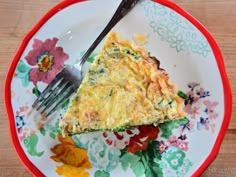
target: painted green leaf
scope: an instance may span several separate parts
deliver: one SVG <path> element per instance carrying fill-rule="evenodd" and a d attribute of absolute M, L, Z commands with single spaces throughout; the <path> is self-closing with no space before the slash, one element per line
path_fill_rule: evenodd
<path fill-rule="evenodd" d="M 87 62 L 88 62 L 92 63 L 97 55 L 97 53 L 91 53 L 87 60 Z M 82 51 L 81 54 L 82 57 L 84 55 L 86 51 Z"/>
<path fill-rule="evenodd" d="M 184 117 L 184 118 L 176 120 L 177 121 L 179 125 L 184 125 L 188 123 L 189 123 L 189 121 L 187 117 Z"/>
<path fill-rule="evenodd" d="M 16 71 L 17 76 L 16 77 L 22 80 L 22 84 L 25 88 L 29 83 L 29 71 L 31 70 L 31 66 L 30 68 L 26 63 L 21 60 L 20 60 L 17 66 Z"/>
<path fill-rule="evenodd" d="M 36 147 L 38 143 L 38 136 L 35 134 L 33 134 L 28 137 L 24 139 L 24 145 L 27 150 L 28 154 L 30 154 L 32 156 L 39 156 L 39 157 L 43 155 L 44 153 L 44 151 L 39 152 Z"/>
<path fill-rule="evenodd" d="M 40 129 L 40 132 L 44 137 L 46 133 L 46 131 L 43 127 Z"/>
<path fill-rule="evenodd" d="M 33 88 L 32 92 L 35 96 L 36 94 L 36 97 L 38 97 L 42 94 L 41 93 L 38 88 L 37 85 Z"/>
<path fill-rule="evenodd" d="M 127 170 L 129 166 L 129 162 L 124 155 L 120 160 L 122 169 L 125 171 Z"/>
<path fill-rule="evenodd" d="M 190 121 L 185 117 L 185 118 L 180 119 L 172 121 L 168 121 L 159 125 L 160 130 L 161 134 L 160 136 L 165 138 L 168 139 L 172 134 L 172 130 L 178 128 L 179 128 L 180 125 L 184 125 Z"/>
<path fill-rule="evenodd" d="M 24 77 L 25 74 L 29 74 L 28 73 L 31 69 L 31 67 L 27 65 L 24 61 L 20 60 L 17 66 L 16 71 L 19 76 L 20 77 Z"/>
<path fill-rule="evenodd" d="M 165 138 L 169 138 L 172 134 L 172 129 L 177 128 L 178 128 L 178 126 L 174 121 L 172 122 L 168 122 L 162 123 L 159 127 L 161 131 L 161 135 L 160 136 Z"/>
<path fill-rule="evenodd" d="M 158 166 L 157 167 L 153 166 L 152 168 L 147 168 L 145 172 L 145 175 L 149 177 L 163 177 L 163 173 L 161 168 Z"/>
<path fill-rule="evenodd" d="M 52 139 L 56 139 L 56 135 L 52 132 L 50 132 L 49 135 Z"/>
<path fill-rule="evenodd" d="M 58 131 L 59 127 L 57 126 L 59 125 L 56 121 L 55 125 L 50 125 L 49 123 L 46 127 L 47 129 L 54 133 L 56 133 Z M 58 121 L 58 120 L 57 119 L 57 121 Z"/>
<path fill-rule="evenodd" d="M 140 161 L 137 162 L 130 165 L 132 166 L 130 166 L 134 173 L 136 177 L 140 177 L 143 176 L 143 175 L 145 171 L 145 169 L 143 163 Z"/>
<path fill-rule="evenodd" d="M 159 153 L 157 148 L 159 143 L 158 141 L 150 141 L 148 144 L 148 145 L 147 149 L 145 153 L 147 153 L 148 157 L 151 157 L 152 159 L 157 161 L 161 160 L 161 154 Z M 149 161 L 151 162 L 153 163 L 154 161 L 152 162 L 153 161 Z"/>
<path fill-rule="evenodd" d="M 136 164 L 140 159 L 140 157 L 134 154 L 128 153 L 128 152 L 123 155 L 123 157 L 122 155 L 120 159 L 121 165 L 123 170 L 125 171 L 131 166 L 133 165 L 131 164 Z"/>
<path fill-rule="evenodd" d="M 147 150 L 143 152 L 145 158 L 142 158 L 145 164 L 145 175 L 147 176 L 154 177 L 158 176 L 159 177 L 163 176 L 162 170 L 160 166 L 159 165 L 159 161 L 161 160 L 161 156 L 157 149 L 158 141 L 150 141 L 148 144 Z"/>
<path fill-rule="evenodd" d="M 142 151 L 138 151 L 134 154 L 128 152 L 127 147 L 123 149 L 122 148 L 121 153 L 120 160 L 122 169 L 125 171 L 129 168 L 131 168 L 134 173 L 136 177 L 142 176 L 144 173 L 145 169 L 141 161 L 142 153 Z"/>
<path fill-rule="evenodd" d="M 24 87 L 28 86 L 29 82 L 29 75 L 27 74 L 26 73 L 25 77 L 21 78 L 22 82 L 22 84 Z"/>
<path fill-rule="evenodd" d="M 163 176 L 162 170 L 160 166 L 159 165 L 160 159 L 161 161 L 161 156 L 158 151 L 157 147 L 158 143 L 158 141 L 151 141 L 149 142 L 146 150 L 137 151 L 135 154 L 138 158 L 134 159 L 132 164 L 130 166 L 136 176 L 136 177 L 140 177 L 144 175 L 142 174 L 145 174 L 145 176 L 152 177 Z M 125 158 L 122 160 L 126 160 L 130 158 L 130 155 Z M 127 165 L 124 161 L 122 166 L 125 165 Z M 138 161 L 138 162 L 135 161 L 139 160 Z"/>
<path fill-rule="evenodd" d="M 136 177 L 140 177 L 144 175 L 149 177 L 163 176 L 162 170 L 160 167 L 158 162 L 161 160 L 161 156 L 158 151 L 157 149 L 158 141 L 150 141 L 149 143 L 148 141 L 147 149 L 145 150 L 141 150 L 136 152 L 135 154 L 129 153 L 126 150 L 122 151 L 122 155 L 120 159 L 122 168 L 123 170 L 127 170 L 130 167 L 134 173 Z"/>
<path fill-rule="evenodd" d="M 109 172 L 101 171 L 102 170 L 97 170 L 94 175 L 94 177 L 110 177 L 110 176 Z"/>
<path fill-rule="evenodd" d="M 88 149 L 88 143 L 85 144 L 81 142 L 79 138 L 78 139 L 77 135 L 73 135 L 75 136 L 72 136 L 72 138 L 76 146 L 83 149 Z"/>
<path fill-rule="evenodd" d="M 155 165 L 153 166 L 152 167 L 152 168 L 155 173 L 153 174 L 155 174 L 159 177 L 163 177 L 162 167 L 161 169 L 159 165 Z M 155 175 L 155 177 L 156 177 L 156 176 Z"/>

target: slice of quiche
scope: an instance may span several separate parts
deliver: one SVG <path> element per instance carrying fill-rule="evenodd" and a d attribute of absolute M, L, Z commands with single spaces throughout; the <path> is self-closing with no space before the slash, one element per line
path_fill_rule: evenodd
<path fill-rule="evenodd" d="M 60 122 L 60 126 L 63 136 L 67 136 L 84 132 L 101 130 L 102 131 L 108 130 L 113 131 L 118 131 L 137 126 L 151 124 L 158 125 L 159 123 L 184 117 L 183 106 L 183 99 L 177 95 L 177 86 L 170 82 L 167 72 L 160 68 L 160 62 L 154 57 L 150 57 L 147 50 L 141 46 L 136 46 L 129 41 L 122 39 L 116 32 L 110 32 L 101 50 L 94 60 L 84 78 L 75 96 L 70 103 L 67 111 Z"/>

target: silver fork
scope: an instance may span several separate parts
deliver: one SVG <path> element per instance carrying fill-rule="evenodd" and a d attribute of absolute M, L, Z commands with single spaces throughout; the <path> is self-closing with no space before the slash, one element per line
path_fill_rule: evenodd
<path fill-rule="evenodd" d="M 64 102 L 67 101 L 80 85 L 82 80 L 82 69 L 85 62 L 90 55 L 97 46 L 101 41 L 107 34 L 125 15 L 136 5 L 139 0 L 122 0 L 115 13 L 109 22 L 104 29 L 97 38 L 92 44 L 82 57 L 79 63 L 75 65 L 66 67 L 58 73 L 51 83 L 45 88 L 41 94 L 35 101 L 32 105 L 38 111 L 42 108 L 41 114 L 47 117 L 53 113 L 60 107 L 61 107 Z"/>

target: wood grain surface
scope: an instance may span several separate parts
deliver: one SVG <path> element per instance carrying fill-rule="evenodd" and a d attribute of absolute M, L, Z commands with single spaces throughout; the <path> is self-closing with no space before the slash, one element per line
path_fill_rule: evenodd
<path fill-rule="evenodd" d="M 3 90 L 5 77 L 9 66 L 23 38 L 27 33 L 36 23 L 41 17 L 46 12 L 60 1 L 58 0 L 0 0 L 0 93 L 2 93 L 3 99 L 0 99 L 0 111 L 1 115 L 0 122 L 0 177 L 28 177 L 32 176 L 21 163 L 15 151 L 11 142 L 8 126 L 8 123 L 3 100 L 4 98 Z M 214 37 L 222 51 L 226 68 L 231 85 L 233 96 L 236 96 L 236 9 L 236 0 L 172 0 L 191 14 L 203 24 L 211 33 Z M 236 102 L 234 98 L 233 103 L 233 110 L 229 127 L 218 155 L 214 161 L 202 175 L 205 177 L 220 177 L 222 176 L 227 177 L 236 176 Z"/>

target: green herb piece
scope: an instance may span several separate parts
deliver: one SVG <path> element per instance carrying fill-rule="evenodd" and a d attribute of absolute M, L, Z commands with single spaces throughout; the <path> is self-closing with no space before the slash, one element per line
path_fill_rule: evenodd
<path fill-rule="evenodd" d="M 113 92 L 113 90 L 112 88 L 109 94 L 109 96 L 112 96 Z"/>
<path fill-rule="evenodd" d="M 177 95 L 185 100 L 188 99 L 188 95 L 182 91 L 178 91 L 177 94 Z"/>

